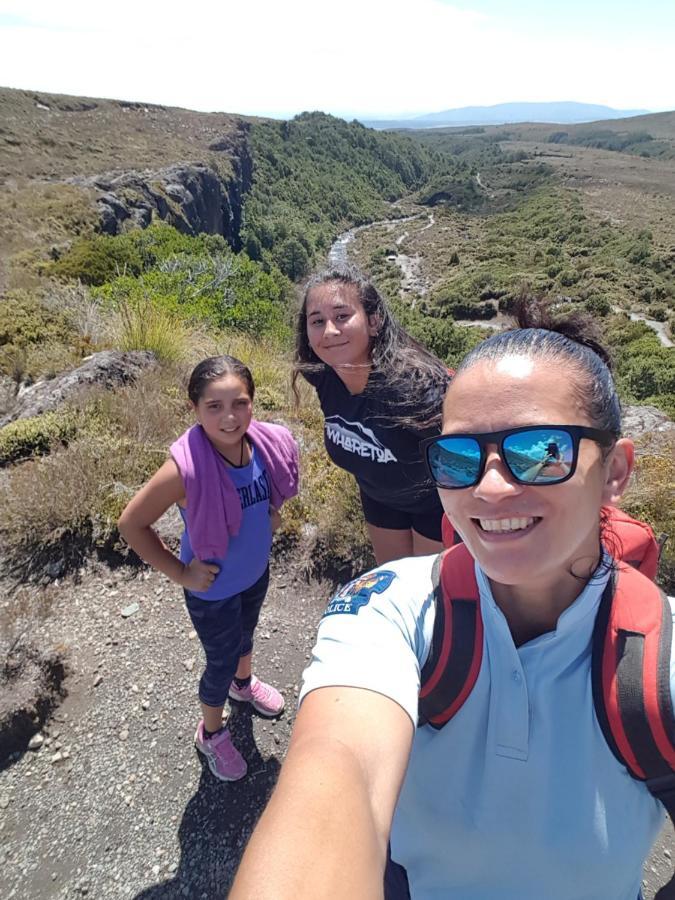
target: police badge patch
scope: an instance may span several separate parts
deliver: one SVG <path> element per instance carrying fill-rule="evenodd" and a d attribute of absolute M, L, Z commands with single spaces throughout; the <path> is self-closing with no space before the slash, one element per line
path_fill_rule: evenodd
<path fill-rule="evenodd" d="M 361 607 L 368 603 L 372 594 L 381 594 L 389 587 L 397 573 L 385 570 L 366 574 L 348 583 L 339 590 L 330 601 L 324 613 L 324 617 L 335 614 L 348 613 L 356 615 Z"/>

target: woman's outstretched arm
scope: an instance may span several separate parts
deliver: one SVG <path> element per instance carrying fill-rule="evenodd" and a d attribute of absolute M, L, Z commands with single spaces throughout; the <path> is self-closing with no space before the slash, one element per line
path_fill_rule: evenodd
<path fill-rule="evenodd" d="M 414 731 L 410 716 L 394 701 L 373 691 L 347 687 L 323 687 L 311 692 L 302 702 L 277 787 L 249 843 L 229 897 L 233 900 L 352 900 L 383 897 L 383 875 L 392 816 L 406 768 Z"/>

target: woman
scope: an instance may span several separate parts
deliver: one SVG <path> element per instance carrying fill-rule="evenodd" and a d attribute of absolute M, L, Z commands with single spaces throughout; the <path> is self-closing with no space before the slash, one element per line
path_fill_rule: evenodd
<path fill-rule="evenodd" d="M 351 602 L 331 602 L 321 625 L 313 660 L 305 674 L 299 713 L 277 789 L 253 837 L 230 898 L 381 898 L 388 839 L 394 864 L 387 866 L 387 898 L 474 900 L 636 900 L 640 892 L 642 865 L 664 817 L 659 803 L 614 757 L 596 719 L 591 688 L 591 641 L 598 605 L 613 568 L 609 536 L 602 533 L 601 508 L 620 499 L 633 465 L 633 444 L 620 436 L 620 408 L 603 349 L 578 320 L 553 323 L 543 306 L 535 304 L 519 309 L 519 329 L 493 336 L 467 355 L 446 393 L 442 437 L 433 443 L 428 456 L 445 510 L 466 544 L 444 555 L 468 552 L 474 560 L 484 632 L 482 660 L 475 685 L 456 716 L 441 729 L 417 725 L 420 674 L 429 655 L 436 607 L 432 601 L 432 557 L 399 561 L 369 574 L 369 592 L 347 590 Z M 565 453 L 569 471 L 554 477 L 528 473 L 528 453 L 554 439 Z"/>
<path fill-rule="evenodd" d="M 336 267 L 319 274 L 308 282 L 297 324 L 294 390 L 300 373 L 316 389 L 325 419 L 325 446 L 334 463 L 356 476 L 369 535 L 378 564 L 402 557 L 440 551 L 442 508 L 433 484 L 427 474 L 419 450 L 419 439 L 439 433 L 442 401 L 449 378 L 446 367 L 416 342 L 396 322 L 376 288 L 353 267 Z"/>

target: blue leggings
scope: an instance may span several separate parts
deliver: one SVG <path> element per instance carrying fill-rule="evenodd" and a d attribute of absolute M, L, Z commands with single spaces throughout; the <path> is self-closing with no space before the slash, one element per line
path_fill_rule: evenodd
<path fill-rule="evenodd" d="M 265 598 L 269 582 L 269 566 L 259 580 L 250 587 L 236 595 L 219 600 L 203 600 L 185 591 L 186 605 L 195 630 L 203 646 L 206 658 L 206 666 L 199 683 L 199 699 L 208 706 L 216 707 L 224 705 L 240 658 L 249 654 L 253 646 L 253 633 L 257 625 L 262 604 Z"/>

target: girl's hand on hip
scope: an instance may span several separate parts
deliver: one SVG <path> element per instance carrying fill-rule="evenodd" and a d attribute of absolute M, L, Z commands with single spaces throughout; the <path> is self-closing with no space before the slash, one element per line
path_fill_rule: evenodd
<path fill-rule="evenodd" d="M 184 565 L 181 585 L 188 590 L 202 593 L 208 591 L 220 570 L 218 565 L 203 562 L 195 557 L 191 561 L 188 565 Z"/>

